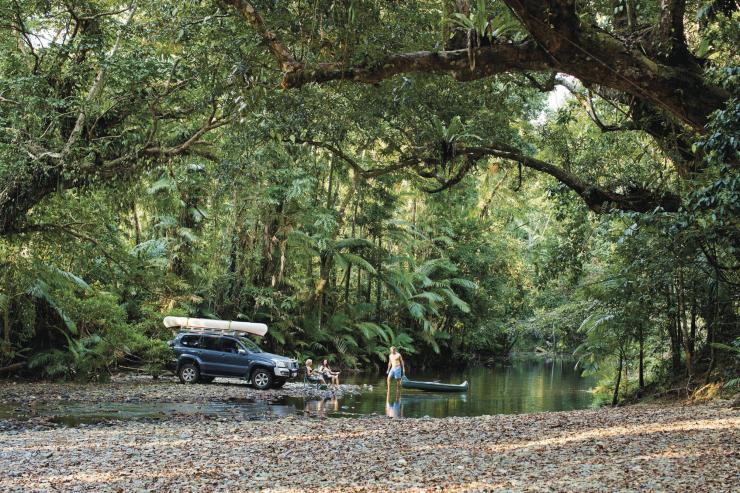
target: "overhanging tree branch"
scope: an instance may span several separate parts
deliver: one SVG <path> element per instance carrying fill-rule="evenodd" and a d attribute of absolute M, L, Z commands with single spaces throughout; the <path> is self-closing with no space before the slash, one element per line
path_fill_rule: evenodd
<path fill-rule="evenodd" d="M 76 119 L 75 124 L 59 157 L 60 160 L 65 158 L 79 139 L 86 121 L 87 115 L 87 106 L 99 96 L 104 86 L 105 68 L 105 62 L 98 70 L 93 83 L 89 90 Z M 112 58 L 119 49 L 123 32 L 133 18 L 137 8 L 132 7 L 128 17 L 124 24 L 119 31 L 114 44 L 108 56 L 108 59 Z"/>
<path fill-rule="evenodd" d="M 271 52 L 279 62 L 283 71 L 287 73 L 302 66 L 293 56 L 274 31 L 269 28 L 261 15 L 250 2 L 243 0 L 224 0 L 224 3 L 231 5 L 255 28 L 260 35 Z"/>
<path fill-rule="evenodd" d="M 349 164 L 358 176 L 372 178 L 404 169 L 412 170 L 421 177 L 436 180 L 440 186 L 424 189 L 429 193 L 437 193 L 450 188 L 457 184 L 474 168 L 477 161 L 487 157 L 496 157 L 516 162 L 525 167 L 550 175 L 579 195 L 591 210 L 598 212 L 607 212 L 612 209 L 641 212 L 648 212 L 660 208 L 668 212 L 676 212 L 681 204 L 680 198 L 669 192 L 660 192 L 644 189 L 633 189 L 624 193 L 610 190 L 586 181 L 580 177 L 558 166 L 526 155 L 513 146 L 501 143 L 492 146 L 470 147 L 456 147 L 454 156 L 465 161 L 447 178 L 436 173 L 441 160 L 435 157 L 411 156 L 404 157 L 396 164 L 391 166 L 366 170 L 349 155 L 336 146 L 325 142 L 310 140 L 296 140 L 295 143 L 303 143 L 327 150 Z"/>
<path fill-rule="evenodd" d="M 475 50 L 475 69 L 470 69 L 467 49 L 446 51 L 423 51 L 385 55 L 376 61 L 350 66 L 340 62 L 321 63 L 311 67 L 294 60 L 276 34 L 267 28 L 264 20 L 249 2 L 241 0 L 229 0 L 243 16 L 263 37 L 283 69 L 284 75 L 282 84 L 284 88 L 299 87 L 310 82 L 322 83 L 339 80 L 373 83 L 404 73 L 449 73 L 460 80 L 472 80 L 506 72 L 558 71 L 585 81 L 621 91 L 653 104 L 698 131 L 702 131 L 711 113 L 722 106 L 729 96 L 724 90 L 705 81 L 702 74 L 689 67 L 650 57 L 600 29 L 579 23 L 574 2 L 567 0 L 551 2 L 507 0 L 508 4 L 533 39 L 522 43 L 497 42 Z"/>
<path fill-rule="evenodd" d="M 355 160 L 346 153 L 336 146 L 329 143 L 307 139 L 296 139 L 294 143 L 300 143 L 327 150 L 349 165 L 357 175 L 366 178 L 374 178 L 412 167 L 420 161 L 414 158 L 403 159 L 396 164 L 378 168 L 365 169 Z"/>
<path fill-rule="evenodd" d="M 640 212 L 649 212 L 659 207 L 668 212 L 676 212 L 680 206 L 680 198 L 674 194 L 666 192 L 662 193 L 641 189 L 636 189 L 626 193 L 621 193 L 605 189 L 599 186 L 586 181 L 576 175 L 550 163 L 525 155 L 509 146 L 505 145 L 491 147 L 471 147 L 457 150 L 458 155 L 465 155 L 477 158 L 492 156 L 517 162 L 529 168 L 548 174 L 578 194 L 584 201 L 590 209 L 596 212 L 606 212 L 612 208 Z"/>
<path fill-rule="evenodd" d="M 450 74 L 458 80 L 465 81 L 478 79 L 505 72 L 549 71 L 552 67 L 550 58 L 531 41 L 515 44 L 499 44 L 477 48 L 473 51 L 476 62 L 474 69 L 470 67 L 469 59 L 470 51 L 466 49 L 446 51 L 421 51 L 388 55 L 375 62 L 348 68 L 341 63 L 323 63 L 313 67 L 302 66 L 284 74 L 282 85 L 286 88 L 295 88 L 311 82 L 322 83 L 337 80 L 346 80 L 374 84 L 399 74 L 414 73 L 423 73 Z"/>
<path fill-rule="evenodd" d="M 170 159 L 181 155 L 194 154 L 213 160 L 215 156 L 202 147 L 209 144 L 202 139 L 206 134 L 231 122 L 233 115 L 215 116 L 214 110 L 202 126 L 194 131 L 180 143 L 166 146 L 161 144 L 149 142 L 133 151 L 112 159 L 101 162 L 92 161 L 78 165 L 78 169 L 66 168 L 74 172 L 65 175 L 61 167 L 55 166 L 56 160 L 48 156 L 53 153 L 46 152 L 33 158 L 44 165 L 45 169 L 26 177 L 21 173 L 7 177 L 0 192 L 0 235 L 11 234 L 25 229 L 23 222 L 28 211 L 45 197 L 61 189 L 80 187 L 101 179 L 105 180 L 115 177 L 127 177 L 144 166 Z"/>

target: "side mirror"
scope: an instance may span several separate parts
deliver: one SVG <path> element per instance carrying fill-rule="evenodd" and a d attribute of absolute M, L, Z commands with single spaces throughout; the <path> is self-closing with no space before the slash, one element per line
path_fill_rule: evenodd
<path fill-rule="evenodd" d="M 238 354 L 242 355 L 246 355 L 248 353 L 245 350 L 240 348 L 239 350 L 238 348 Z"/>

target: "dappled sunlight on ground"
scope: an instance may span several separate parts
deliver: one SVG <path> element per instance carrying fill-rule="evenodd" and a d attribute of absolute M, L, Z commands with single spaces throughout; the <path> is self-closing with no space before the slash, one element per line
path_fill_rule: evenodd
<path fill-rule="evenodd" d="M 290 418 L 267 422 L 181 422 L 170 420 L 156 423 L 124 422 L 114 425 L 40 431 L 29 430 L 0 433 L 0 491 L 62 491 L 225 491 L 259 489 L 284 493 L 299 491 L 408 491 L 528 491 L 653 490 L 730 491 L 740 471 L 740 412 L 725 405 L 713 404 L 688 407 L 637 407 L 568 412 L 437 419 L 351 419 L 317 420 Z"/>

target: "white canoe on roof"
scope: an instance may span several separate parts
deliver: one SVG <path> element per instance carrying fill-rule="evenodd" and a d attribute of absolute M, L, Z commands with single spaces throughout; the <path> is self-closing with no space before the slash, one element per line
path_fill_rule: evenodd
<path fill-rule="evenodd" d="M 169 316 L 164 318 L 163 324 L 168 328 L 175 327 L 180 327 L 184 329 L 209 330 L 247 333 L 260 336 L 264 336 L 267 332 L 267 325 L 260 323 L 219 320 Z"/>

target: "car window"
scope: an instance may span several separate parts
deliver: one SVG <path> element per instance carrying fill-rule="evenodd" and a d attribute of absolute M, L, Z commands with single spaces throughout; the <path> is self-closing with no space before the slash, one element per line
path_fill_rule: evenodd
<path fill-rule="evenodd" d="M 204 349 L 217 351 L 221 350 L 221 346 L 219 342 L 220 338 L 212 336 L 203 336 L 201 344 Z"/>
<path fill-rule="evenodd" d="M 226 338 L 221 338 L 221 350 L 228 353 L 238 353 L 239 346 L 236 340 Z"/>
<path fill-rule="evenodd" d="M 258 353 L 262 352 L 262 351 L 257 344 L 250 339 L 246 337 L 242 337 L 240 340 L 242 344 L 246 347 L 247 350 L 253 353 Z"/>
<path fill-rule="evenodd" d="M 181 345 L 187 347 L 200 347 L 200 335 L 185 335 L 181 338 L 180 343 Z"/>

